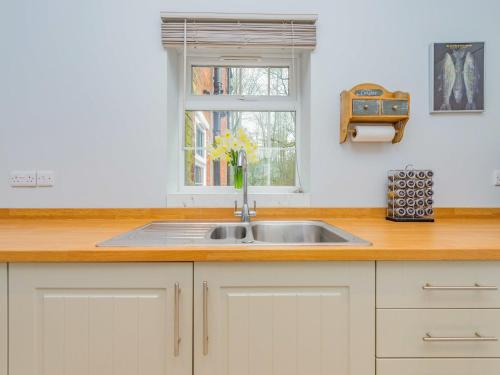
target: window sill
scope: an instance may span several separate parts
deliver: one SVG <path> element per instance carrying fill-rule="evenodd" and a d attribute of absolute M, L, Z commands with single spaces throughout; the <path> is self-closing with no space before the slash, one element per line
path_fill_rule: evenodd
<path fill-rule="evenodd" d="M 237 200 L 241 205 L 242 197 L 242 192 L 236 192 L 232 193 L 177 193 L 167 194 L 167 207 L 171 208 L 186 207 L 234 207 L 234 201 Z M 306 193 L 249 193 L 249 201 L 252 206 L 254 199 L 257 203 L 257 207 L 306 207 L 310 206 L 310 194 Z"/>

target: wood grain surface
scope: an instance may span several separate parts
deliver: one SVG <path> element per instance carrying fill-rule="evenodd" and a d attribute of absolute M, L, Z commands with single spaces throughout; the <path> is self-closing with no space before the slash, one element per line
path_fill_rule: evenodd
<path fill-rule="evenodd" d="M 500 260 L 500 209 L 438 209 L 438 218 L 435 223 L 397 223 L 385 221 L 382 208 L 354 209 L 305 209 L 282 209 L 260 209 L 258 219 L 319 219 L 348 231 L 371 242 L 372 246 L 359 247 L 347 246 L 298 246 L 264 245 L 181 246 L 163 247 L 96 248 L 97 243 L 154 220 L 210 219 L 234 221 L 231 209 L 59 209 L 48 210 L 0 209 L 0 262 L 87 262 L 154 261 L 266 261 L 345 260 Z"/>

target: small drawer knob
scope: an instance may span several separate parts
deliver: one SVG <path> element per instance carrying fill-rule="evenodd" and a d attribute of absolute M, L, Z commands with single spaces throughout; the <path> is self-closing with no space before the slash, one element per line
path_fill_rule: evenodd
<path fill-rule="evenodd" d="M 363 106 L 364 110 L 368 110 L 369 107 L 368 104 L 366 104 Z"/>
<path fill-rule="evenodd" d="M 394 111 L 398 110 L 398 105 L 393 105 L 392 108 L 393 112 Z"/>

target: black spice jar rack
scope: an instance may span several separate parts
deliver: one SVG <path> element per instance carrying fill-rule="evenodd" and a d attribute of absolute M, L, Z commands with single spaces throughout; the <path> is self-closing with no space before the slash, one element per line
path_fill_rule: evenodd
<path fill-rule="evenodd" d="M 434 222 L 434 212 L 433 208 L 434 198 L 433 170 L 427 170 L 407 169 L 401 170 L 390 170 L 388 173 L 388 202 L 386 219 L 391 221 L 402 222 Z"/>

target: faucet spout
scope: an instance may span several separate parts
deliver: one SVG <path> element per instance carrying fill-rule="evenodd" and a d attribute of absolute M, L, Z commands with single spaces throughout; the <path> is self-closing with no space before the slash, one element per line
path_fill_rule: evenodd
<path fill-rule="evenodd" d="M 250 217 L 256 215 L 255 206 L 255 201 L 254 204 L 254 210 L 250 210 L 248 203 L 248 180 L 247 161 L 247 157 L 245 149 L 240 149 L 238 153 L 237 160 L 237 166 L 242 168 L 243 178 L 243 203 L 241 211 L 235 211 L 235 216 L 241 216 L 241 222 L 250 222 Z"/>
<path fill-rule="evenodd" d="M 238 151 L 237 162 L 237 166 L 239 167 L 243 167 L 245 170 L 247 167 L 247 159 L 246 152 L 244 149 L 240 149 L 239 153 Z"/>

